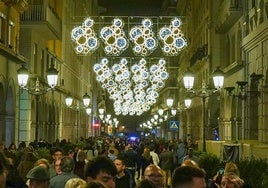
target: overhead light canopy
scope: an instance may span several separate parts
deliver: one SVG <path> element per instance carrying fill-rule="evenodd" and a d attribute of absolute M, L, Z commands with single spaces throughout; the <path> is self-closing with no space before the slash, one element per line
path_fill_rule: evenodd
<path fill-rule="evenodd" d="M 123 115 L 140 115 L 146 111 L 150 110 L 151 106 L 155 104 L 159 96 L 159 92 L 164 86 L 169 74 L 166 67 L 166 60 L 161 58 L 162 59 L 154 59 L 150 66 L 146 65 L 150 62 L 143 58 L 133 64 L 131 59 L 123 58 L 118 61 L 118 63 L 113 62 L 109 64 L 110 60 L 107 58 L 102 58 L 100 63 L 96 63 L 93 67 L 93 69 L 96 74 L 96 80 L 100 83 L 102 88 L 106 90 L 109 95 L 109 97 L 113 102 L 114 107 L 114 111 L 116 115 L 122 114 Z"/>
<path fill-rule="evenodd" d="M 109 25 L 105 22 L 101 23 L 102 20 L 108 20 L 103 16 L 95 23 L 93 17 L 87 17 L 80 25 L 73 28 L 71 32 L 71 39 L 74 44 L 75 52 L 80 55 L 89 55 L 96 51 L 101 46 L 103 49 L 105 54 L 111 56 L 118 56 L 127 50 L 128 46 L 131 46 L 133 53 L 137 56 L 148 56 L 156 50 L 158 46 L 160 46 L 164 56 L 177 56 L 181 50 L 187 46 L 187 42 L 181 29 L 182 23 L 181 19 L 178 17 L 171 16 L 168 23 L 161 18 L 151 17 L 137 17 L 135 20 L 134 17 L 125 17 L 119 18 L 115 17 Z M 98 27 L 99 31 L 95 31 L 96 26 L 93 25 L 100 23 Z M 124 26 L 129 29 L 128 33 L 124 31 Z M 140 23 L 136 22 L 140 19 Z M 159 27 L 160 25 L 164 25 L 163 27 Z"/>

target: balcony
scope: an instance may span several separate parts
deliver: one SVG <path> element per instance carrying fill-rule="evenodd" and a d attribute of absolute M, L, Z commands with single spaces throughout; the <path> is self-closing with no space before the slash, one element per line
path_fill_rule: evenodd
<path fill-rule="evenodd" d="M 223 0 L 220 6 L 219 7 L 216 17 L 216 31 L 219 33 L 224 33 L 228 31 L 238 20 L 243 14 L 242 0 Z"/>
<path fill-rule="evenodd" d="M 61 21 L 56 13 L 50 6 L 38 5 L 29 5 L 28 9 L 22 14 L 20 16 L 21 27 L 24 28 L 31 28 L 35 30 L 46 39 L 49 40 L 54 40 L 61 39 L 61 34 L 62 30 L 61 25 Z"/>

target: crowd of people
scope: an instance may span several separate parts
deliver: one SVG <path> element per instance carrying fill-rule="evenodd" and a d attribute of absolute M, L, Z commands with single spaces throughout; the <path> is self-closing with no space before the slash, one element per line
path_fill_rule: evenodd
<path fill-rule="evenodd" d="M 131 141 L 127 139 L 107 137 L 99 137 L 97 138 L 81 139 L 84 145 L 73 144 L 69 141 L 63 140 L 50 144 L 42 140 L 30 143 L 27 147 L 25 143 L 21 143 L 17 149 L 15 143 L 6 148 L 5 144 L 0 144 L 0 188 L 9 188 L 13 187 L 28 188 L 75 188 L 79 187 L 90 188 L 157 188 L 218 188 L 242 188 L 246 187 L 246 183 L 239 176 L 239 171 L 235 164 L 231 162 L 227 163 L 223 172 L 215 174 L 212 182 L 207 182 L 206 173 L 203 169 L 199 167 L 199 158 L 193 154 L 194 146 L 190 140 L 183 141 L 179 140 L 162 141 L 151 138 L 146 138 L 139 140 Z M 40 148 L 44 148 L 50 151 L 50 158 L 41 158 L 34 153 Z M 22 153 L 19 158 L 19 162 L 15 161 L 18 152 Z M 68 148 L 68 151 L 64 150 L 63 148 Z M 66 147 L 68 145 L 73 147 Z"/>

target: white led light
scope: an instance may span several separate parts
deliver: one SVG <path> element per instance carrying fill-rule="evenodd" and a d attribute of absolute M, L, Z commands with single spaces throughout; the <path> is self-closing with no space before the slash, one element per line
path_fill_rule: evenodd
<path fill-rule="evenodd" d="M 171 19 L 171 24 L 168 26 L 161 27 L 158 33 L 159 40 L 161 41 L 162 46 L 162 50 L 164 54 L 170 56 L 174 56 L 178 55 L 181 50 L 186 46 L 187 46 L 187 43 L 183 36 L 184 36 L 181 30 L 180 31 L 180 27 L 182 23 L 180 19 L 176 17 L 172 20 Z"/>
<path fill-rule="evenodd" d="M 146 18 L 142 20 L 142 25 L 138 26 L 135 26 L 130 29 L 129 36 L 131 41 L 132 41 L 133 46 L 132 50 L 133 49 L 134 54 L 135 54 L 139 56 L 147 56 L 149 55 L 157 48 L 158 44 L 157 40 L 153 31 L 152 28 L 153 23 L 152 22 L 149 18 Z"/>
<path fill-rule="evenodd" d="M 99 45 L 99 41 L 93 29 L 92 29 L 94 25 L 94 20 L 89 17 L 85 19 L 81 26 L 74 27 L 71 32 L 71 40 L 74 42 L 75 46 L 75 50 L 77 54 L 82 55 L 88 55 L 92 53 L 98 49 Z"/>
<path fill-rule="evenodd" d="M 124 24 L 122 20 L 118 18 L 116 18 L 112 21 L 112 25 L 110 26 L 103 27 L 100 32 L 100 37 L 102 40 L 104 44 L 104 51 L 107 55 L 118 56 L 124 52 L 127 49 L 128 45 L 128 41 L 123 30 L 123 28 Z"/>
<path fill-rule="evenodd" d="M 129 68 L 129 61 L 125 58 L 121 59 L 118 63 L 114 63 L 110 69 L 109 66 L 109 60 L 106 58 L 102 58 L 100 63 L 96 63 L 93 67 L 93 69 L 96 74 L 96 80 L 101 83 L 102 88 L 106 89 L 109 95 L 109 98 L 114 101 L 114 106 L 115 114 L 132 115 L 140 115 L 146 111 L 148 111 L 152 105 L 156 103 L 156 101 L 159 96 L 158 92 L 162 87 L 168 76 L 165 65 L 166 64 L 164 59 L 160 59 L 157 64 L 153 64 L 151 67 L 147 68 L 146 64 L 147 64 L 146 60 L 142 59 L 137 63 L 133 65 Z M 163 74 L 166 76 L 161 76 Z"/>

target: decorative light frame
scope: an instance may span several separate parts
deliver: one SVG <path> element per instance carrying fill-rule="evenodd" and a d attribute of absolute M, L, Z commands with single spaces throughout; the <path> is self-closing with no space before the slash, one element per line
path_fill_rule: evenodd
<path fill-rule="evenodd" d="M 167 27 L 166 18 L 164 22 L 163 17 L 148 17 L 138 18 L 141 24 L 137 24 L 135 17 L 126 17 L 127 23 L 124 23 L 123 19 L 116 17 L 112 20 L 112 25 L 108 25 L 104 22 L 106 26 L 102 27 L 103 23 L 102 20 L 106 17 L 96 18 L 99 22 L 96 23 L 92 17 L 88 17 L 83 21 L 81 26 L 75 26 L 71 32 L 71 39 L 74 44 L 76 53 L 80 55 L 89 55 L 93 53 L 102 45 L 106 55 L 111 56 L 118 56 L 125 52 L 130 44 L 131 44 L 134 55 L 143 57 L 151 55 L 157 48 L 160 45 L 164 56 L 177 56 L 182 49 L 187 46 L 187 42 L 181 30 L 182 22 L 180 17 L 167 17 L 170 21 Z M 99 28 L 99 31 L 94 31 L 94 24 L 98 24 L 95 28 Z M 125 24 L 127 26 L 126 33 L 123 29 Z M 160 28 L 159 29 L 163 21 L 165 25 Z M 103 43 L 103 45 L 99 44 Z"/>
<path fill-rule="evenodd" d="M 129 44 L 124 31 L 123 29 L 124 23 L 122 19 L 118 18 L 114 18 L 111 26 L 107 26 L 103 27 L 100 31 L 100 37 L 104 44 L 104 51 L 106 55 L 117 56 L 118 56 L 124 52 L 127 48 Z"/>

